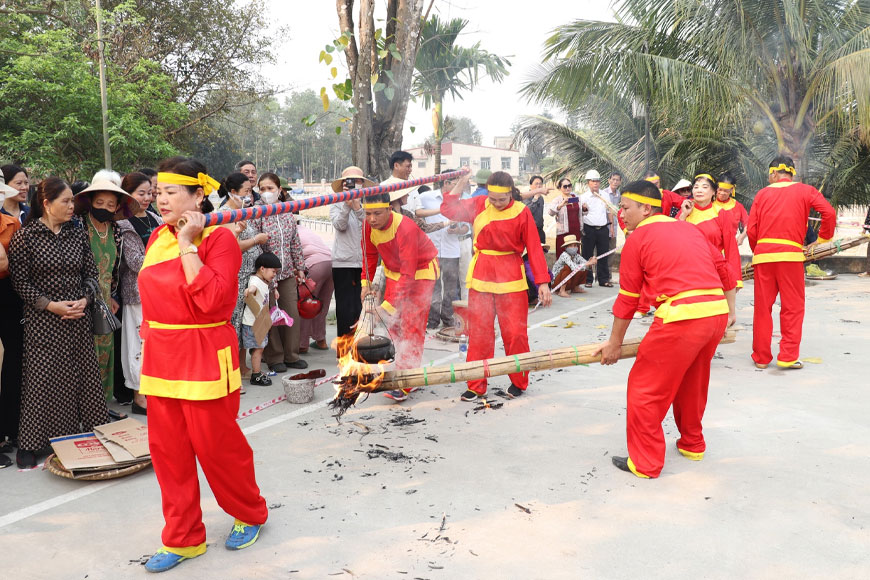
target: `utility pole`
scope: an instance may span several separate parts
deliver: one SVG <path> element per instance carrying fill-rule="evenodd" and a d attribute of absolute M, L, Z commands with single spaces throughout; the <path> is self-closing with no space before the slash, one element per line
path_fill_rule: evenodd
<path fill-rule="evenodd" d="M 109 142 L 108 125 L 107 86 L 106 77 L 105 54 L 105 43 L 102 32 L 102 17 L 101 0 L 96 0 L 96 18 L 98 49 L 99 69 L 99 76 L 101 100 L 102 126 L 104 153 L 104 160 L 105 168 L 111 170 L 112 166 L 111 154 Z"/>
<path fill-rule="evenodd" d="M 651 169 L 651 143 L 650 120 L 650 113 L 652 97 L 652 90 L 651 81 L 649 73 L 649 68 L 647 68 L 646 83 L 645 91 L 646 101 L 644 104 L 644 123 L 645 127 L 644 142 L 644 148 L 645 170 L 648 173 Z M 643 50 L 644 54 L 648 52 L 648 45 L 644 43 Z"/>

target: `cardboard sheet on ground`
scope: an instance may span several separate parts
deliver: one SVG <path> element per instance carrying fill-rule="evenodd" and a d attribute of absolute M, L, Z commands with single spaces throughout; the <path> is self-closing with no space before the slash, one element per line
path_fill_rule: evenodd
<path fill-rule="evenodd" d="M 58 437 L 50 440 L 51 447 L 64 467 L 76 477 L 91 474 L 95 472 L 123 467 L 150 459 L 147 442 L 147 426 L 134 419 L 128 419 L 95 427 L 95 432 Z"/>

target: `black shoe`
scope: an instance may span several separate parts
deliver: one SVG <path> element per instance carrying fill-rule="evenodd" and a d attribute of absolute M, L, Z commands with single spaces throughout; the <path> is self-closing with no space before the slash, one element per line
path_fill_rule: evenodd
<path fill-rule="evenodd" d="M 461 395 L 460 399 L 461 401 L 470 402 L 476 401 L 480 396 L 479 394 L 469 389 Z"/>
<path fill-rule="evenodd" d="M 431 322 L 427 324 L 427 330 L 435 330 L 439 328 L 439 324 L 438 322 L 432 323 Z"/>
<path fill-rule="evenodd" d="M 16 460 L 17 466 L 21 469 L 31 469 L 36 467 L 36 456 L 34 452 L 25 450 L 19 449 L 16 455 Z"/>
<path fill-rule="evenodd" d="M 252 385 L 265 386 L 271 386 L 272 382 L 269 377 L 262 373 L 252 373 L 249 383 Z"/>
<path fill-rule="evenodd" d="M 134 402 L 133 402 L 131 406 L 132 413 L 135 414 L 142 415 L 146 415 L 147 417 L 147 407 L 143 407 Z"/>
<path fill-rule="evenodd" d="M 271 370 L 276 372 L 277 373 L 283 373 L 287 371 L 287 365 L 282 362 L 278 362 L 280 363 L 270 364 L 268 365 Z"/>
<path fill-rule="evenodd" d="M 628 457 L 612 456 L 612 462 L 614 466 L 623 471 L 627 472 L 632 473 L 628 465 Z"/>
<path fill-rule="evenodd" d="M 8 467 L 12 465 L 13 461 L 7 456 L 3 454 L 0 454 L 0 469 Z"/>
<path fill-rule="evenodd" d="M 523 390 L 516 386 L 511 384 L 507 390 L 508 397 L 512 399 L 520 397 L 524 392 Z"/>
<path fill-rule="evenodd" d="M 109 417 L 112 422 L 117 421 L 128 418 L 127 414 L 118 412 L 112 409 L 108 409 L 108 413 Z"/>
<path fill-rule="evenodd" d="M 285 362 L 286 368 L 303 369 L 308 368 L 308 363 L 300 358 L 299 360 L 292 362 Z M 276 369 L 272 369 L 278 372 L 282 372 Z"/>

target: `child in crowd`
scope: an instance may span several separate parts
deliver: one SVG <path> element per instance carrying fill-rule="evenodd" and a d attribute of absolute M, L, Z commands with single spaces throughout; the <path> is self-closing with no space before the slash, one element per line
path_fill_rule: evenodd
<path fill-rule="evenodd" d="M 268 252 L 263 252 L 256 260 L 254 264 L 255 274 L 251 276 L 244 297 L 253 296 L 261 308 L 269 308 L 269 288 L 281 267 L 281 262 L 275 254 Z M 261 362 L 264 349 L 268 342 L 268 336 L 264 337 L 262 343 L 257 343 L 252 329 L 257 317 L 247 304 L 243 312 L 241 341 L 243 349 L 250 349 L 252 371 L 250 381 L 250 385 L 268 386 L 272 384 L 271 380 L 265 373 L 261 372 Z"/>

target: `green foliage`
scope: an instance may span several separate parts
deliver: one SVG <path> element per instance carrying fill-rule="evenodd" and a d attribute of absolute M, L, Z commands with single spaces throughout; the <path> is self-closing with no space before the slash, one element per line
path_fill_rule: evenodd
<path fill-rule="evenodd" d="M 16 35 L 0 42 L 0 49 L 16 52 L 0 64 L 0 74 L 6 81 L 0 85 L 0 156 L 18 160 L 33 168 L 37 175 L 56 173 L 70 178 L 85 177 L 102 167 L 102 142 L 99 85 L 96 66 L 64 30 L 39 30 L 20 19 L 21 26 Z M 117 167 L 128 169 L 151 163 L 160 158 L 174 154 L 176 150 L 165 137 L 165 133 L 181 125 L 187 117 L 187 109 L 172 99 L 172 81 L 153 63 L 142 61 L 132 68 L 138 81 L 127 81 L 117 78 L 116 69 L 110 65 L 107 71 L 112 84 L 109 94 L 110 141 Z"/>
<path fill-rule="evenodd" d="M 556 107 L 569 114 L 580 114 L 581 124 L 571 127 L 541 121 L 535 129 L 546 132 L 556 145 L 567 147 L 574 162 L 598 162 L 629 169 L 629 175 L 636 175 L 644 131 L 638 113 L 649 102 L 655 167 L 661 172 L 678 171 L 681 177 L 692 173 L 694 167 L 727 168 L 746 177 L 745 192 L 765 185 L 763 168 L 776 152 L 792 155 L 803 179 L 818 186 L 836 202 L 851 203 L 870 200 L 870 174 L 865 160 L 870 142 L 870 5 L 867 0 L 824 2 L 798 2 L 794 0 L 706 0 L 694 3 L 683 0 L 626 0 L 618 5 L 615 22 L 577 21 L 558 27 L 547 42 L 543 63 L 523 91 L 531 101 Z"/>

